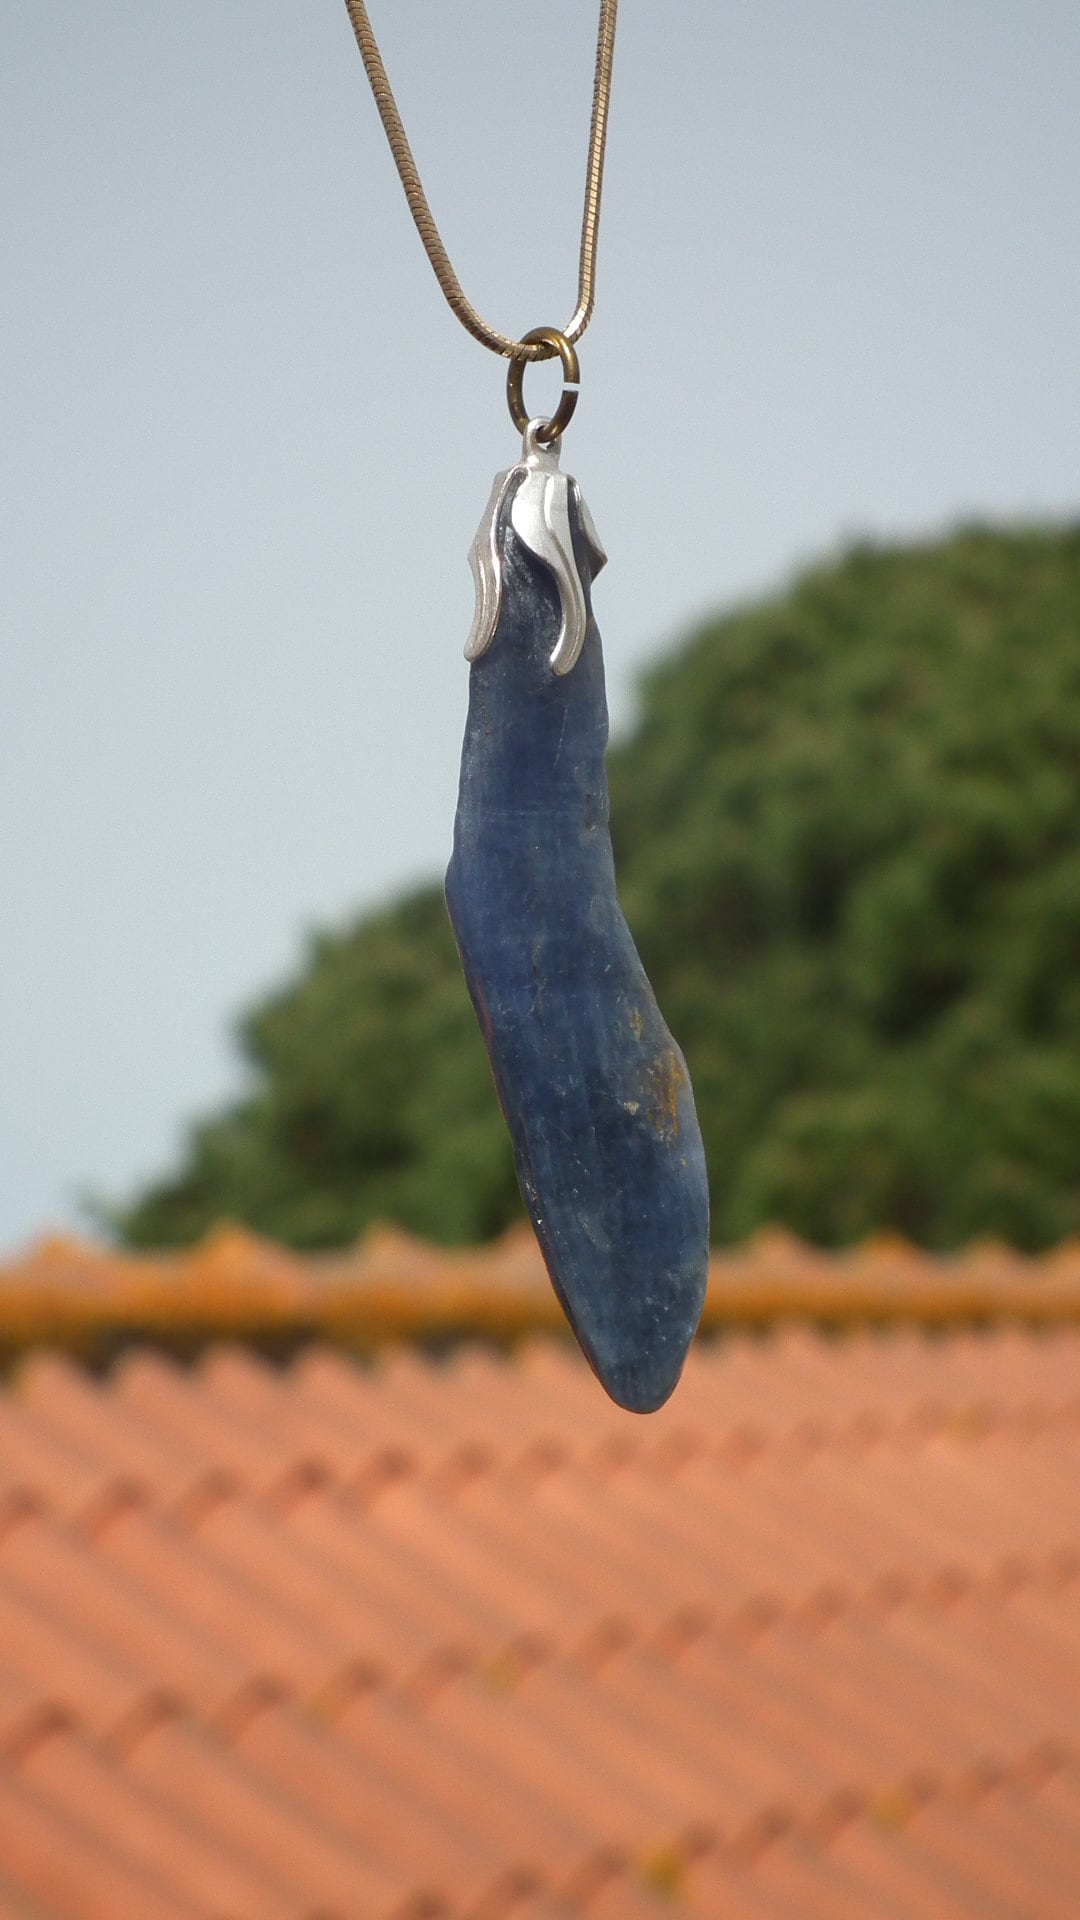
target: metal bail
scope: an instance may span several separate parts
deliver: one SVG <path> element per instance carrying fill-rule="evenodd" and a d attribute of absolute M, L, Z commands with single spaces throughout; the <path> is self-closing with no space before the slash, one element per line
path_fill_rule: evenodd
<path fill-rule="evenodd" d="M 547 344 L 560 359 L 564 377 L 563 391 L 552 419 L 540 423 L 538 438 L 546 445 L 559 439 L 574 414 L 579 395 L 580 369 L 576 348 L 563 332 L 553 327 L 540 326 L 522 335 L 522 345 Z M 518 431 L 524 434 L 530 423 L 530 417 L 523 403 L 523 386 L 526 361 L 518 356 L 511 358 L 507 375 L 507 401 L 511 416 Z"/>
<path fill-rule="evenodd" d="M 560 625 L 550 662 L 556 675 L 565 675 L 575 666 L 584 644 L 588 623 L 587 586 L 606 563 L 606 556 L 576 479 L 559 471 L 560 439 L 544 442 L 544 431 L 551 423 L 533 419 L 524 430 L 521 463 L 497 476 L 469 555 L 476 591 L 475 617 L 465 648 L 465 657 L 474 662 L 486 652 L 499 624 L 504 588 L 504 519 L 508 521 L 525 550 L 548 569 L 559 591 Z M 584 538 L 588 559 L 587 573 L 583 576 L 574 544 L 572 513 Z"/>

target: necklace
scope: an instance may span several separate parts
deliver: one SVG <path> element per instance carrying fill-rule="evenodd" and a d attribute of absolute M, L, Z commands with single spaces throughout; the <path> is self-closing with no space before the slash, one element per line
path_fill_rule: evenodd
<path fill-rule="evenodd" d="M 577 405 L 580 375 L 576 345 L 591 315 L 617 0 L 601 0 L 576 309 L 566 328 L 536 327 L 517 340 L 488 326 L 464 296 L 432 216 L 362 0 L 344 0 L 416 227 L 450 308 L 477 340 L 509 361 L 506 399 L 523 444 L 519 462 L 497 476 L 469 556 L 476 587 L 476 613 L 464 652 L 472 667 L 453 851 L 446 879 L 447 906 L 511 1140 L 518 1182 L 553 1284 L 585 1356 L 613 1400 L 634 1411 L 649 1412 L 665 1402 L 677 1381 L 703 1305 L 708 1261 L 708 1195 L 704 1154 L 686 1063 L 662 1017 L 617 901 L 604 762 L 608 726 L 601 643 L 591 607 L 591 584 L 607 560 L 579 487 L 559 466 L 562 437 Z M 563 392 L 551 418 L 530 419 L 522 401 L 526 364 L 558 355 L 563 369 Z"/>

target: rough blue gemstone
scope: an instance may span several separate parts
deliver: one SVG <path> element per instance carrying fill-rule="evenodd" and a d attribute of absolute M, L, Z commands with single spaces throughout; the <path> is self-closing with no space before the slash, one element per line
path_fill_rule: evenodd
<path fill-rule="evenodd" d="M 661 1015 L 617 901 L 604 762 L 608 728 L 601 641 L 591 613 L 582 655 L 568 675 L 556 676 L 549 661 L 561 618 L 556 584 L 504 521 L 502 610 L 491 646 L 472 666 L 453 854 L 445 881 L 448 908 L 512 1142 L 518 1181 L 554 1286 L 585 1355 L 613 1400 L 639 1413 L 660 1407 L 676 1384 L 703 1305 L 708 1262 L 708 1197 L 704 1154 L 686 1064 Z M 586 591 L 590 578 L 588 548 L 575 525 L 575 547 Z"/>

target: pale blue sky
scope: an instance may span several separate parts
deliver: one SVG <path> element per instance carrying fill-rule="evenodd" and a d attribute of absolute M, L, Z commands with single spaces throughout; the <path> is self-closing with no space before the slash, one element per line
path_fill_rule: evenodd
<path fill-rule="evenodd" d="M 176 1160 L 186 1125 L 244 1084 L 229 1035 L 236 1013 L 299 966 L 307 935 L 442 869 L 448 851 L 468 675 L 460 652 L 472 609 L 466 554 L 495 470 L 515 458 L 501 363 L 464 335 L 443 303 L 409 220 L 340 0 L 12 5 L 0 8 L 0 624 L 0 953 L 0 1251 L 79 1218 L 80 1191 L 122 1196 Z M 597 592 L 616 725 L 630 722 L 635 674 L 704 610 L 770 586 L 855 533 L 922 534 L 966 517 L 1071 516 L 1080 506 L 1080 6 L 1052 0 L 783 0 L 624 0 L 617 53 L 596 319 L 583 344 L 583 396 L 565 446 L 611 558 Z M 468 294 L 504 330 L 566 320 L 572 308 L 595 16 L 592 0 L 551 0 L 542 10 L 491 0 L 370 0 L 424 179 Z M 554 390 L 544 369 L 526 387 L 538 411 Z"/>

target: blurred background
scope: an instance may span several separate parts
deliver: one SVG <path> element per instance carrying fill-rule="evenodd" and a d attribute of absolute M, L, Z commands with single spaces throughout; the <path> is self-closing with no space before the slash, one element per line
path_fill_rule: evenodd
<path fill-rule="evenodd" d="M 115 0 L 78 15 L 50 2 L 4 15 L 0 67 L 4 258 L 2 587 L 3 1138 L 0 1142 L 0 1244 L 14 1249 L 46 1225 L 87 1225 L 86 1196 L 124 1209 L 184 1168 L 191 1123 L 220 1112 L 259 1082 L 232 1039 L 239 1018 L 304 975 L 314 930 L 342 930 L 407 887 L 439 878 L 448 853 L 468 677 L 460 652 L 473 598 L 465 557 L 494 472 L 515 453 L 500 364 L 465 335 L 443 303 L 408 216 L 342 7 L 153 9 Z M 810 13 L 778 5 L 628 9 L 620 24 L 595 319 L 583 347 L 584 394 L 566 447 L 612 560 L 597 590 L 616 738 L 629 745 L 642 710 L 640 675 L 716 612 L 773 593 L 858 540 L 925 542 L 966 521 L 1068 523 L 1077 503 L 1074 207 L 1080 96 L 1080 20 L 1068 4 L 867 8 L 834 0 Z M 488 0 L 437 10 L 406 0 L 375 19 L 418 160 L 464 287 L 505 330 L 566 319 L 572 306 L 595 23 L 589 6 L 558 0 L 539 26 Z M 615 796 L 626 868 L 661 818 L 619 822 L 634 783 L 624 775 Z M 868 586 L 852 654 L 885 648 Z M 484 1199 L 445 1231 L 468 1236 L 506 1204 Z M 325 1208 L 322 1221 L 265 1223 L 312 1240 L 341 1231 Z M 919 589 L 950 619 L 951 562 Z M 669 1014 L 692 1059 L 702 1020 L 690 1005 Z M 767 712 L 802 696 L 770 667 Z M 964 697 L 950 659 L 926 700 Z M 758 1204 L 745 1194 L 720 1221 L 740 1233 Z M 1041 630 L 1024 645 L 1024 678 L 1041 676 Z M 526 390 L 541 411 L 556 387 L 541 368 Z M 970 1230 L 964 1212 L 925 1224 L 943 1236 Z M 768 1176 L 764 1196 L 775 1212 L 790 1183 Z M 1007 1222 L 1044 1238 L 1059 1219 Z"/>
<path fill-rule="evenodd" d="M 669 1405 L 644 1422 L 608 1403 L 572 1345 L 528 1227 L 441 900 L 467 694 L 468 549 L 494 473 L 516 455 L 501 366 L 462 332 L 442 301 L 406 212 L 343 7 L 39 5 L 0 20 L 3 488 L 0 506 L 0 1076 L 0 1920 L 1075 1920 L 1080 1870 L 1080 571 L 1076 227 L 1080 13 L 1064 4 L 630 6 L 620 21 L 595 315 L 567 451 L 612 561 L 596 588 L 613 719 L 612 824 L 624 909 L 692 1071 L 709 1154 L 715 1245 L 702 1332 Z M 436 214 L 468 295 L 509 333 L 572 311 L 596 10 L 379 0 L 374 22 Z M 532 410 L 551 407 L 558 382 L 543 367 L 527 375 Z"/>

